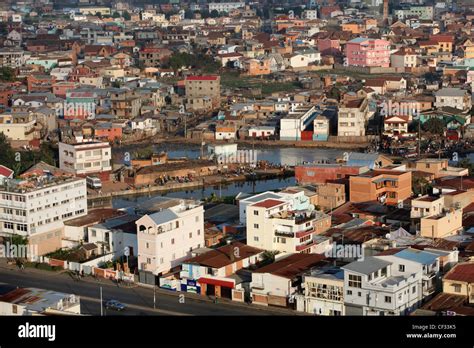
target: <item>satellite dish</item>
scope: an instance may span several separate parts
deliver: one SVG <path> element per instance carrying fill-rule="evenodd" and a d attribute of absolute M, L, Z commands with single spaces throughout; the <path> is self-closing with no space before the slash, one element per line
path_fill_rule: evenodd
<path fill-rule="evenodd" d="M 391 237 L 391 234 L 389 233 L 388 233 L 384 236 L 388 239 L 392 238 Z"/>
<path fill-rule="evenodd" d="M 315 206 L 312 204 L 311 203 L 308 207 L 308 211 L 314 211 L 315 210 Z"/>

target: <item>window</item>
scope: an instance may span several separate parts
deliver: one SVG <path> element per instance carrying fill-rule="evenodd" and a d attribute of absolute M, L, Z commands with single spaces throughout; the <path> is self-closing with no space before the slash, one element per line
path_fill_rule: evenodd
<path fill-rule="evenodd" d="M 391 303 L 391 299 L 393 299 L 389 296 L 385 296 L 385 300 L 384 298 L 385 302 L 386 303 Z"/>
<path fill-rule="evenodd" d="M 149 247 L 149 243 L 147 241 L 146 246 L 147 250 Z"/>
<path fill-rule="evenodd" d="M 96 230 L 93 230 L 91 231 L 92 237 L 96 237 Z"/>
<path fill-rule="evenodd" d="M 257 229 L 259 228 L 259 225 L 258 224 L 254 224 L 254 228 Z"/>
<path fill-rule="evenodd" d="M 196 216 L 195 218 L 195 222 L 199 222 L 199 216 Z"/>
<path fill-rule="evenodd" d="M 189 236 L 190 240 L 192 237 L 192 233 L 190 231 Z"/>
<path fill-rule="evenodd" d="M 412 289 L 412 293 L 415 293 L 416 291 L 416 286 L 413 286 Z"/>
<path fill-rule="evenodd" d="M 360 292 L 358 292 L 358 297 L 361 297 L 362 295 L 362 293 Z"/>
<path fill-rule="evenodd" d="M 258 236 L 254 236 L 254 241 L 258 241 L 257 242 L 259 241 L 259 237 Z"/>
<path fill-rule="evenodd" d="M 175 240 L 173 237 L 171 240 L 171 244 L 174 245 L 175 241 Z"/>
<path fill-rule="evenodd" d="M 254 215 L 258 216 L 259 214 L 258 210 L 254 210 Z"/>
<path fill-rule="evenodd" d="M 5 222 L 4 223 L 4 227 L 5 229 L 9 229 L 13 230 L 14 226 L 13 223 Z"/>
<path fill-rule="evenodd" d="M 353 275 L 350 274 L 349 277 L 349 284 L 347 284 L 351 287 L 361 288 L 361 276 Z"/>
<path fill-rule="evenodd" d="M 460 293 L 461 291 L 461 285 L 459 284 L 453 284 L 454 290 L 455 292 Z"/>
<path fill-rule="evenodd" d="M 401 272 L 405 272 L 405 266 L 400 264 L 399 267 L 399 271 Z"/>
<path fill-rule="evenodd" d="M 347 290 L 347 295 L 352 295 L 352 291 L 351 290 Z"/>

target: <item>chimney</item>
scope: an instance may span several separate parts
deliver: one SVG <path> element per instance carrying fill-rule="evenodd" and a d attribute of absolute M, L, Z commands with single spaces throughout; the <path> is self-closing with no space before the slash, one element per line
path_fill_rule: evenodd
<path fill-rule="evenodd" d="M 389 4 L 389 0 L 384 0 L 383 5 L 383 24 L 388 24 L 388 20 Z"/>

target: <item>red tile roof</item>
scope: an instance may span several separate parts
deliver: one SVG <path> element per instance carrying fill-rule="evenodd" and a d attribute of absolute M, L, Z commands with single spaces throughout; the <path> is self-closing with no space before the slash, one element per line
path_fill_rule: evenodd
<path fill-rule="evenodd" d="M 463 282 L 474 283 L 474 263 L 462 263 L 457 265 L 452 269 L 445 275 L 444 279 Z"/>
<path fill-rule="evenodd" d="M 14 172 L 14 171 L 2 165 L 0 165 L 0 176 L 5 176 L 3 177 L 9 178 Z"/>
<path fill-rule="evenodd" d="M 258 207 L 271 208 L 282 204 L 286 202 L 284 202 L 279 200 L 271 199 L 267 199 L 265 200 L 254 204 L 251 206 Z"/>

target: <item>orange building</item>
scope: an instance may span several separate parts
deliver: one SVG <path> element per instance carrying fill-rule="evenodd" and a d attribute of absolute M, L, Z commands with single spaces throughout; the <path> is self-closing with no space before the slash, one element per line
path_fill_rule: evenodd
<path fill-rule="evenodd" d="M 105 123 L 100 123 L 96 124 L 94 128 L 95 138 L 103 140 L 113 141 L 117 139 L 121 139 L 122 137 L 122 127 L 119 126 L 109 122 L 103 122 Z"/>
<path fill-rule="evenodd" d="M 412 173 L 410 172 L 391 170 L 373 170 L 361 175 L 350 177 L 350 201 L 356 203 L 360 202 L 377 201 L 391 205 L 395 205 L 411 196 L 412 192 Z"/>
<path fill-rule="evenodd" d="M 269 61 L 268 59 L 263 59 L 259 60 L 255 59 L 249 59 L 245 61 L 244 60 L 243 66 L 244 64 L 244 70 L 246 70 L 247 74 L 247 75 L 252 76 L 267 75 L 271 73 Z"/>
<path fill-rule="evenodd" d="M 341 30 L 350 32 L 353 34 L 360 34 L 365 31 L 365 27 L 363 24 L 359 23 L 345 23 L 341 25 Z"/>

